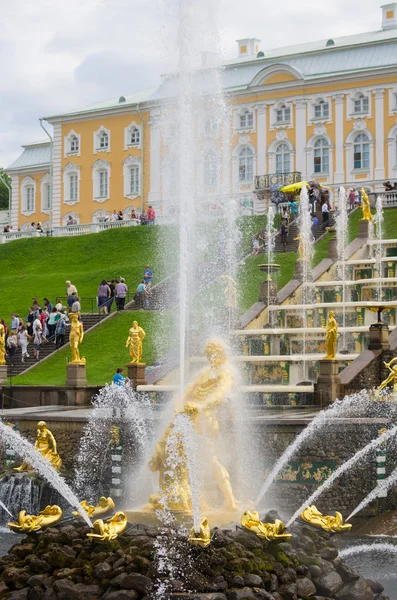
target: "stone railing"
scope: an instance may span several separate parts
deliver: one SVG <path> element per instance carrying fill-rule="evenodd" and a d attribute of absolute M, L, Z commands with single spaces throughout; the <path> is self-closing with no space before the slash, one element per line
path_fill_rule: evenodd
<path fill-rule="evenodd" d="M 368 194 L 370 201 L 371 207 L 375 208 L 376 204 L 376 200 L 379 195 L 381 195 L 383 199 L 382 202 L 383 208 L 388 208 L 397 207 L 397 190 L 394 191 L 376 193 L 372 192 Z"/>
<path fill-rule="evenodd" d="M 63 237 L 76 236 L 93 233 L 98 233 L 110 229 L 114 229 L 122 227 L 129 227 L 139 225 L 140 221 L 137 219 L 118 221 L 101 222 L 88 224 L 78 224 L 55 227 L 52 230 L 52 237 Z M 6 233 L 0 233 L 0 244 L 19 239 L 38 237 L 50 235 L 49 229 L 42 232 L 26 230 L 21 231 L 13 231 Z"/>

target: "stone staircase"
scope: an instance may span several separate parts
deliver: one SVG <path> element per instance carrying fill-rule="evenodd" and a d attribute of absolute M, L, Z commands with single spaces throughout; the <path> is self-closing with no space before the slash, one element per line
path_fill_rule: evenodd
<path fill-rule="evenodd" d="M 25 358 L 25 362 L 21 362 L 21 349 L 18 347 L 12 362 L 7 358 L 7 371 L 8 377 L 14 377 L 22 373 L 56 351 L 57 349 L 53 340 L 52 339 L 42 343 L 40 354 L 40 361 L 36 360 L 33 355 L 33 343 L 30 341 L 28 348 L 29 358 Z M 85 333 L 102 320 L 107 315 L 95 313 L 89 314 L 82 314 L 81 317 L 83 324 Z M 70 328 L 67 326 L 65 337 L 65 346 L 69 341 L 69 332 Z"/>

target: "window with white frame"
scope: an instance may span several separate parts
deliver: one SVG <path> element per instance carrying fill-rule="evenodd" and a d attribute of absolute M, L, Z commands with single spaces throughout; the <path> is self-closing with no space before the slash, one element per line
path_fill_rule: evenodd
<path fill-rule="evenodd" d="M 69 135 L 64 138 L 65 150 L 65 156 L 74 155 L 80 156 L 80 135 L 76 133 L 73 129 L 69 134 Z"/>
<path fill-rule="evenodd" d="M 22 213 L 29 216 L 36 211 L 35 203 L 36 201 L 36 181 L 32 177 L 28 176 L 23 179 L 21 186 L 22 204 Z"/>
<path fill-rule="evenodd" d="M 110 131 L 105 128 L 106 127 L 101 126 L 94 134 L 94 153 L 101 152 L 110 152 Z"/>
<path fill-rule="evenodd" d="M 103 202 L 110 198 L 110 166 L 108 162 L 103 160 L 97 160 L 93 166 L 93 196 L 95 201 L 99 202 Z"/>
<path fill-rule="evenodd" d="M 125 149 L 133 147 L 140 147 L 141 141 L 141 126 L 134 121 L 132 121 L 129 126 L 124 129 L 124 145 Z"/>
<path fill-rule="evenodd" d="M 64 171 L 64 202 L 69 204 L 73 204 L 79 202 L 79 189 L 80 171 L 80 167 L 70 162 L 65 166 Z"/>
<path fill-rule="evenodd" d="M 79 140 L 77 136 L 75 135 L 74 134 L 71 138 L 70 143 L 70 153 L 78 153 L 79 151 Z"/>
<path fill-rule="evenodd" d="M 290 172 L 291 156 L 290 149 L 287 144 L 282 143 L 277 146 L 276 151 L 276 173 L 286 173 Z"/>
<path fill-rule="evenodd" d="M 253 179 L 253 162 L 254 158 L 252 149 L 248 147 L 245 147 L 240 150 L 239 155 L 239 182 L 244 183 L 251 183 Z"/>
<path fill-rule="evenodd" d="M 214 152 L 210 151 L 206 153 L 204 160 L 204 185 L 208 188 L 217 186 L 218 180 L 218 170 L 216 156 Z"/>
<path fill-rule="evenodd" d="M 78 197 L 78 178 L 77 174 L 70 174 L 69 177 L 69 195 L 70 201 L 77 201 Z"/>
<path fill-rule="evenodd" d="M 353 100 L 353 112 L 356 114 L 363 114 L 368 113 L 369 109 L 369 98 L 363 94 L 361 94 Z"/>
<path fill-rule="evenodd" d="M 131 146 L 135 146 L 139 145 L 140 141 L 140 131 L 138 128 L 134 127 L 133 127 L 130 132 L 130 144 Z"/>
<path fill-rule="evenodd" d="M 290 107 L 287 106 L 283 104 L 283 105 L 276 109 L 276 122 L 279 123 L 283 123 L 290 122 L 291 118 L 291 111 Z"/>
<path fill-rule="evenodd" d="M 25 206 L 26 212 L 34 212 L 35 208 L 35 189 L 33 185 L 27 185 L 25 188 Z"/>
<path fill-rule="evenodd" d="M 133 155 L 129 155 L 124 161 L 123 166 L 124 188 L 124 196 L 129 198 L 138 196 L 140 194 L 141 182 L 141 162 L 139 157 Z"/>
<path fill-rule="evenodd" d="M 319 138 L 314 145 L 314 173 L 329 173 L 329 146 L 328 141 L 324 138 Z"/>
<path fill-rule="evenodd" d="M 252 112 L 247 109 L 245 109 L 239 116 L 239 128 L 242 129 L 252 129 L 253 127 L 253 112 Z"/>
<path fill-rule="evenodd" d="M 354 151 L 354 161 L 353 163 L 354 169 L 369 169 L 370 164 L 370 146 L 369 139 L 367 135 L 363 133 L 357 135 L 354 139 L 353 145 Z"/>
<path fill-rule="evenodd" d="M 50 186 L 51 180 L 50 175 L 47 173 L 41 180 L 41 212 L 48 213 L 51 209 L 51 184 Z"/>
<path fill-rule="evenodd" d="M 133 195 L 139 195 L 140 179 L 139 166 L 133 166 L 129 168 L 130 178 L 130 194 Z"/>
<path fill-rule="evenodd" d="M 317 119 L 328 119 L 329 117 L 329 102 L 323 101 L 325 100 L 320 100 L 315 104 L 314 109 L 314 118 Z"/>

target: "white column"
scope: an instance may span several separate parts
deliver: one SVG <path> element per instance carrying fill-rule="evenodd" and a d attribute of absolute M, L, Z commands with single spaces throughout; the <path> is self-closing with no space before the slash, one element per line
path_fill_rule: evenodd
<path fill-rule="evenodd" d="M 335 166 L 334 183 L 344 183 L 345 179 L 344 168 L 344 94 L 337 94 L 333 96 L 335 107 Z"/>
<path fill-rule="evenodd" d="M 307 99 L 299 99 L 295 101 L 296 109 L 296 151 L 295 170 L 301 172 L 304 180 L 306 179 L 306 157 L 305 153 L 306 139 L 307 106 Z"/>
<path fill-rule="evenodd" d="M 383 182 L 385 178 L 384 149 L 384 145 L 385 141 L 384 136 L 384 97 L 385 89 L 378 89 L 373 91 L 375 98 L 375 150 L 375 180 L 379 180 Z"/>
<path fill-rule="evenodd" d="M 257 175 L 262 175 L 267 174 L 266 154 L 267 144 L 267 122 L 266 105 L 258 105 L 257 108 Z"/>
<path fill-rule="evenodd" d="M 52 227 L 58 227 L 61 223 L 61 196 L 62 192 L 61 188 L 62 172 L 62 127 L 60 122 L 53 123 L 53 177 L 52 200 L 51 223 Z"/>
<path fill-rule="evenodd" d="M 150 130 L 150 179 L 149 202 L 155 209 L 158 208 L 161 202 L 161 132 L 159 120 L 159 111 L 151 112 L 151 117 L 149 122 Z"/>
<path fill-rule="evenodd" d="M 12 191 L 11 198 L 11 211 L 9 216 L 10 218 L 11 225 L 14 229 L 18 229 L 19 223 L 19 174 L 13 174 L 11 178 Z"/>

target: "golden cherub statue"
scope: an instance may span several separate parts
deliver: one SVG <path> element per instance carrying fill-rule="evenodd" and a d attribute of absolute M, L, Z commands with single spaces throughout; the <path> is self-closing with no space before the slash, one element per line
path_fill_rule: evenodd
<path fill-rule="evenodd" d="M 330 311 L 328 315 L 328 319 L 326 327 L 326 339 L 325 343 L 326 349 L 326 355 L 323 360 L 336 360 L 337 337 L 338 327 L 333 311 Z"/>
<path fill-rule="evenodd" d="M 69 343 L 71 350 L 72 355 L 72 359 L 69 363 L 76 364 L 86 364 L 86 360 L 85 357 L 80 358 L 79 347 L 84 337 L 84 331 L 82 322 L 79 321 L 79 313 L 74 313 L 69 313 L 69 317 L 71 324 Z"/>
<path fill-rule="evenodd" d="M 129 335 L 126 342 L 126 347 L 128 348 L 131 359 L 131 364 L 141 364 L 142 358 L 142 349 L 143 345 L 142 342 L 146 335 L 145 331 L 138 325 L 137 321 L 133 321 L 132 326 L 129 331 Z"/>
<path fill-rule="evenodd" d="M 203 516 L 200 523 L 200 528 L 198 532 L 195 531 L 194 527 L 191 529 L 188 541 L 193 545 L 205 548 L 209 545 L 211 541 L 211 537 L 210 528 L 208 522 L 207 517 Z"/>
<path fill-rule="evenodd" d="M 241 517 L 241 525 L 245 528 L 255 533 L 259 537 L 264 538 L 269 541 L 283 541 L 291 539 L 292 535 L 285 533 L 285 527 L 281 520 L 277 519 L 275 520 L 274 524 L 261 522 L 257 511 L 252 511 L 246 510 Z"/>
<path fill-rule="evenodd" d="M 202 435 L 206 442 L 200 448 L 200 452 L 205 453 L 204 460 L 211 470 L 211 475 L 222 493 L 224 500 L 223 509 L 228 512 L 235 512 L 239 505 L 233 494 L 229 473 L 216 456 L 215 443 L 219 435 L 219 425 L 217 417 L 217 409 L 222 406 L 233 392 L 234 382 L 231 369 L 227 361 L 225 349 L 221 341 L 213 340 L 207 343 L 205 351 L 209 365 L 198 373 L 194 381 L 186 387 L 183 399 L 183 405 L 177 407 L 176 412 L 183 414 L 190 419 L 196 432 Z M 155 450 L 149 463 L 151 470 L 159 472 L 160 494 L 151 496 L 149 500 L 153 508 L 158 508 L 161 504 L 161 499 L 166 498 L 168 507 L 172 510 L 178 510 L 191 512 L 191 491 L 189 483 L 189 474 L 184 446 L 182 439 L 177 449 L 180 459 L 176 474 L 172 477 L 168 474 L 167 461 L 167 441 L 174 428 L 174 418 L 162 438 L 156 445 Z M 201 501 L 205 500 L 202 496 Z"/>
<path fill-rule="evenodd" d="M 37 435 L 35 445 L 36 450 L 46 459 L 47 459 L 55 470 L 60 471 L 63 462 L 57 452 L 57 445 L 54 437 L 50 430 L 47 429 L 45 420 L 38 423 Z M 14 468 L 17 471 L 32 470 L 32 468 L 25 460 L 20 467 Z"/>
<path fill-rule="evenodd" d="M 119 535 L 124 531 L 127 525 L 127 518 L 124 512 L 116 512 L 116 514 L 105 522 L 101 519 L 96 520 L 93 524 L 93 529 L 99 533 L 87 533 L 87 537 L 94 541 L 96 540 L 103 541 L 107 541 L 115 539 Z"/>
<path fill-rule="evenodd" d="M 343 522 L 343 518 L 340 512 L 336 512 L 334 516 L 325 516 L 313 505 L 306 508 L 300 515 L 303 520 L 308 523 L 327 532 L 344 532 L 350 530 L 352 526 L 351 524 L 347 524 Z"/>
<path fill-rule="evenodd" d="M 234 279 L 229 276 L 225 274 L 220 277 L 225 280 L 227 284 L 223 292 L 225 300 L 225 308 L 237 308 L 237 285 Z"/>
<path fill-rule="evenodd" d="M 9 522 L 8 525 L 9 529 L 17 533 L 28 533 L 41 530 L 49 526 L 51 526 L 59 522 L 62 516 L 62 510 L 57 504 L 52 506 L 48 506 L 37 515 L 27 515 L 25 510 L 20 511 L 18 515 L 18 522 Z"/>
<path fill-rule="evenodd" d="M 388 363 L 384 361 L 384 365 L 389 369 L 390 373 L 386 379 L 379 386 L 376 391 L 378 393 L 388 385 L 393 382 L 393 391 L 397 393 L 397 356 Z"/>
<path fill-rule="evenodd" d="M 107 498 L 103 496 L 99 498 L 98 505 L 95 506 L 91 505 L 85 500 L 80 503 L 81 506 L 87 514 L 90 519 L 103 515 L 110 511 L 114 510 L 115 506 L 114 502 L 111 497 Z M 73 511 L 72 514 L 77 517 L 81 517 L 81 513 L 77 511 Z"/>
<path fill-rule="evenodd" d="M 1 322 L 0 325 L 0 365 L 4 365 L 6 364 L 5 357 L 5 330 L 4 326 Z"/>
<path fill-rule="evenodd" d="M 362 207 L 362 213 L 363 215 L 362 220 L 367 221 L 373 221 L 373 217 L 371 213 L 370 203 L 369 198 L 364 188 L 361 189 Z"/>

